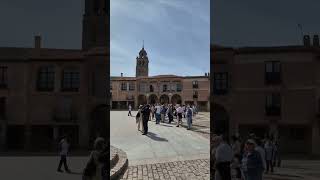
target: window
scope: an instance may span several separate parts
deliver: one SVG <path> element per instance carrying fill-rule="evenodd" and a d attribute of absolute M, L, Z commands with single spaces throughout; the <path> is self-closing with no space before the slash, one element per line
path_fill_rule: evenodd
<path fill-rule="evenodd" d="M 37 83 L 37 90 L 40 91 L 52 91 L 54 90 L 55 76 L 54 67 L 52 66 L 44 66 L 46 67 L 41 67 L 38 72 Z"/>
<path fill-rule="evenodd" d="M 179 82 L 176 86 L 176 90 L 177 92 L 181 92 L 182 90 L 182 86 Z"/>
<path fill-rule="evenodd" d="M 130 91 L 134 91 L 135 89 L 135 84 L 134 83 L 130 83 L 129 85 L 129 89 Z"/>
<path fill-rule="evenodd" d="M 9 69 L 5 66 L 0 66 L 0 88 L 7 88 L 8 84 L 8 80 L 7 69 Z"/>
<path fill-rule="evenodd" d="M 62 87 L 62 91 L 78 91 L 80 86 L 80 74 L 78 70 L 76 69 L 67 69 L 63 71 Z"/>
<path fill-rule="evenodd" d="M 268 84 L 274 84 L 281 83 L 281 65 L 279 61 L 269 61 L 265 63 L 265 83 Z"/>
<path fill-rule="evenodd" d="M 163 92 L 167 92 L 168 90 L 167 84 L 164 84 L 163 87 Z"/>
<path fill-rule="evenodd" d="M 122 91 L 126 91 L 127 89 L 127 83 L 123 82 L 122 84 L 121 82 L 121 89 Z"/>
<path fill-rule="evenodd" d="M 143 83 L 140 83 L 139 88 L 140 92 L 146 92 L 147 90 L 147 84 Z"/>
<path fill-rule="evenodd" d="M 150 92 L 154 92 L 154 89 L 152 85 L 150 85 L 149 89 L 150 87 Z"/>
<path fill-rule="evenodd" d="M 281 97 L 279 93 L 272 93 L 271 95 L 267 95 L 266 98 L 266 115 L 269 116 L 279 116 L 281 113 Z"/>
<path fill-rule="evenodd" d="M 193 98 L 198 98 L 198 93 L 199 92 L 195 91 L 193 93 Z"/>
<path fill-rule="evenodd" d="M 193 84 L 193 88 L 198 88 L 198 81 L 193 81 L 192 84 Z"/>
<path fill-rule="evenodd" d="M 214 88 L 213 90 L 214 94 L 219 95 L 226 94 L 228 90 L 228 73 L 226 72 L 222 72 L 224 73 L 214 73 L 214 82 L 213 84 Z"/>

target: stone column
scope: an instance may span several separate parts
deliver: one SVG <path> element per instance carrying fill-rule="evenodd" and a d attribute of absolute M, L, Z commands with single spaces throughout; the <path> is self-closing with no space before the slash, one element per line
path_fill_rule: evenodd
<path fill-rule="evenodd" d="M 30 124 L 26 124 L 25 127 L 25 133 L 24 131 L 25 135 L 24 148 L 26 151 L 30 151 L 32 147 L 32 142 L 31 144 L 32 140 L 31 138 L 32 134 L 32 128 Z"/>
<path fill-rule="evenodd" d="M 0 120 L 0 151 L 4 151 L 6 148 L 6 139 L 7 129 L 7 125 L 4 120 Z"/>
<path fill-rule="evenodd" d="M 311 144 L 312 148 L 312 152 L 310 152 L 314 155 L 320 155 L 320 142 L 319 144 L 320 137 L 320 131 L 319 127 L 320 129 L 319 121 L 320 120 L 316 119 L 313 124 L 312 129 L 311 127 L 312 131 L 312 135 L 311 140 L 312 146 Z"/>

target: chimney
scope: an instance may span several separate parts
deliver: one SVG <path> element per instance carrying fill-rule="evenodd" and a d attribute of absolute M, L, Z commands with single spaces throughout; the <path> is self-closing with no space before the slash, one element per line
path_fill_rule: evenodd
<path fill-rule="evenodd" d="M 121 73 L 121 77 L 123 77 L 123 73 Z"/>
<path fill-rule="evenodd" d="M 34 47 L 34 48 L 39 49 L 41 48 L 41 36 L 38 35 L 34 37 L 34 44 L 35 42 Z"/>
<path fill-rule="evenodd" d="M 315 47 L 319 47 L 320 43 L 319 42 L 319 35 L 314 35 L 313 38 L 313 46 Z"/>
<path fill-rule="evenodd" d="M 304 45 L 303 43 L 303 45 L 307 47 L 310 47 L 311 43 L 310 36 L 308 35 L 304 35 L 303 40 Z"/>

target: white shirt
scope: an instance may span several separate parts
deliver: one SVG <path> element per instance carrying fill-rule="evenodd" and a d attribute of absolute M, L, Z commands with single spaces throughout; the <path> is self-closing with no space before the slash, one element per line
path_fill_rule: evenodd
<path fill-rule="evenodd" d="M 129 106 L 129 110 L 130 112 L 132 108 L 130 104 Z"/>
<path fill-rule="evenodd" d="M 232 150 L 230 146 L 224 142 L 223 142 L 221 143 L 220 143 L 218 147 L 216 149 L 215 155 L 216 163 L 223 162 L 231 162 L 233 158 L 233 154 Z"/>
<path fill-rule="evenodd" d="M 179 106 L 176 111 L 178 112 L 176 113 L 183 113 L 183 108 L 180 106 Z"/>
<path fill-rule="evenodd" d="M 159 106 L 154 107 L 156 108 L 156 113 L 159 114 L 160 114 L 161 110 L 161 107 Z"/>
<path fill-rule="evenodd" d="M 67 155 L 68 154 L 69 144 L 65 139 L 62 139 L 60 143 L 61 148 L 60 155 Z"/>

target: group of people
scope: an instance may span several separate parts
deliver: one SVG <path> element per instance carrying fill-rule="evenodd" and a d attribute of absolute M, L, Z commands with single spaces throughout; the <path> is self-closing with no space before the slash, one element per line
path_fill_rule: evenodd
<path fill-rule="evenodd" d="M 158 124 L 167 122 L 167 123 L 171 124 L 171 122 L 174 122 L 174 117 L 176 120 L 176 127 L 178 127 L 183 124 L 182 123 L 182 119 L 186 117 L 188 127 L 186 128 L 189 130 L 191 129 L 193 116 L 194 116 L 198 113 L 197 109 L 195 105 L 184 105 L 176 104 L 178 105 L 168 104 L 162 104 L 156 103 L 158 104 L 149 105 L 151 104 L 140 105 L 136 117 L 136 122 L 138 126 L 138 130 L 144 133 L 142 134 L 145 135 L 148 133 L 148 121 L 155 119 L 155 123 Z M 128 116 L 131 116 L 131 109 L 132 111 L 131 105 L 129 105 L 129 109 Z M 168 121 L 165 120 L 168 119 Z"/>
<path fill-rule="evenodd" d="M 109 147 L 106 142 L 104 138 L 98 136 L 95 140 L 94 142 L 93 149 L 90 154 L 89 158 L 85 167 L 82 173 L 82 179 L 85 180 L 106 180 L 110 178 L 108 177 L 107 177 L 109 169 L 108 170 L 109 157 Z M 62 166 L 64 166 L 64 170 L 68 173 L 72 173 L 69 168 L 67 162 L 67 157 L 69 153 L 70 144 L 68 140 L 67 136 L 63 136 L 59 144 L 60 154 L 60 160 L 57 171 L 63 173 Z"/>
<path fill-rule="evenodd" d="M 233 135 L 231 143 L 228 143 L 228 139 L 224 136 L 215 136 L 213 139 L 213 148 L 212 148 L 214 156 L 215 172 L 215 180 L 229 180 L 233 179 L 242 180 L 263 180 L 263 173 L 273 173 L 275 165 L 276 166 L 280 167 L 281 163 L 280 155 L 279 150 L 279 139 L 274 138 L 272 137 L 260 138 L 253 134 L 250 134 L 246 139 L 242 141 L 239 137 Z"/>

